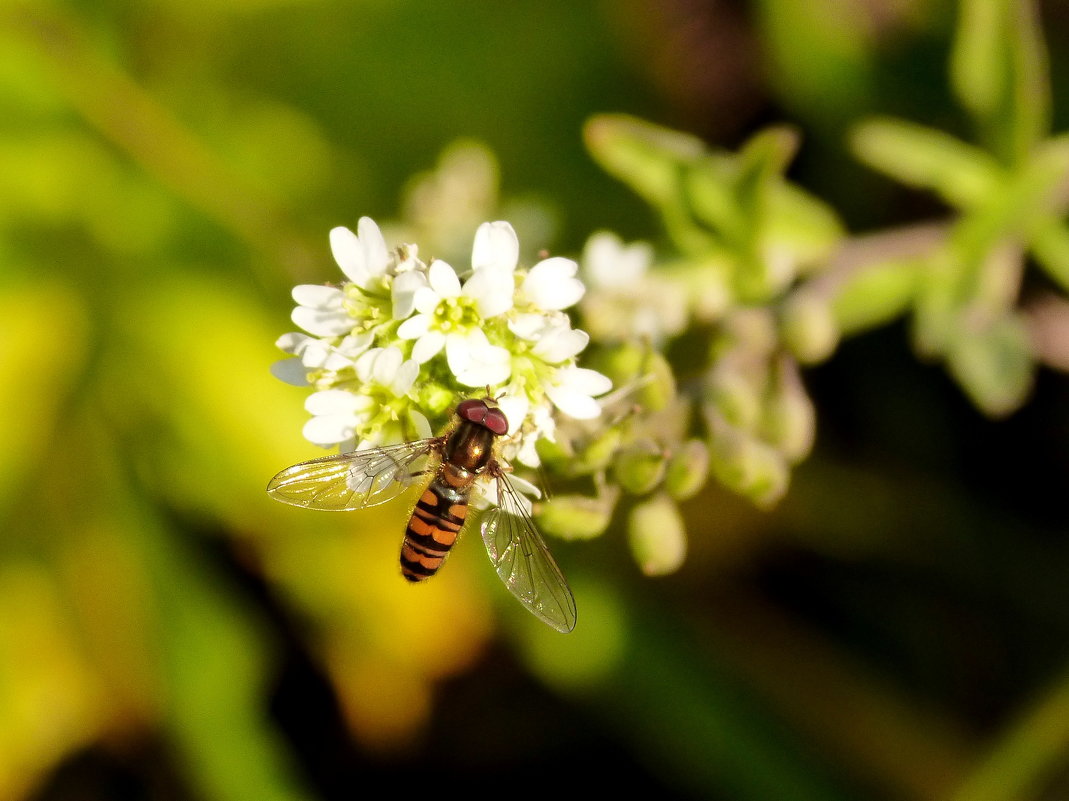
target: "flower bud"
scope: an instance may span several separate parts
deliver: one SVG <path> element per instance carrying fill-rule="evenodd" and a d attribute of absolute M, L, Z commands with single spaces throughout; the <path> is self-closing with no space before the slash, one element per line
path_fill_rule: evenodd
<path fill-rule="evenodd" d="M 694 496 L 705 484 L 709 470 L 709 450 L 705 443 L 698 439 L 691 439 L 681 445 L 672 456 L 668 463 L 665 478 L 665 488 L 675 500 L 685 500 Z"/>
<path fill-rule="evenodd" d="M 580 450 L 574 457 L 568 467 L 573 474 L 584 475 L 606 469 L 616 454 L 620 444 L 622 432 L 618 426 L 610 426 L 603 430 Z"/>
<path fill-rule="evenodd" d="M 725 419 L 734 425 L 747 429 L 753 428 L 760 421 L 762 410 L 761 386 L 764 382 L 764 375 L 754 375 L 761 367 L 756 364 L 747 364 L 726 357 L 714 369 L 711 374 L 707 394 L 707 399 Z"/>
<path fill-rule="evenodd" d="M 619 452 L 613 464 L 613 474 L 616 481 L 624 490 L 632 494 L 644 494 L 655 488 L 665 476 L 666 460 L 663 450 L 650 440 L 643 440 L 634 443 Z"/>
<path fill-rule="evenodd" d="M 552 440 L 543 436 L 536 441 L 536 451 L 541 464 L 549 466 L 566 474 L 568 473 L 568 467 L 574 458 L 574 454 L 569 444 L 562 438 Z"/>
<path fill-rule="evenodd" d="M 778 339 L 774 317 L 768 309 L 756 307 L 741 307 L 732 311 L 723 321 L 722 328 L 714 347 L 713 357 L 717 358 L 726 351 L 740 349 L 753 356 L 766 356 L 774 352 L 778 345 Z"/>
<path fill-rule="evenodd" d="M 785 345 L 802 363 L 809 364 L 820 363 L 831 355 L 839 341 L 840 333 L 829 303 L 812 292 L 797 292 L 787 300 L 783 307 L 781 321 L 781 334 Z"/>
<path fill-rule="evenodd" d="M 657 411 L 668 405 L 676 396 L 674 373 L 663 354 L 645 345 L 625 344 L 603 353 L 600 359 L 595 360 L 595 367 L 612 379 L 614 386 L 619 388 L 634 387 L 633 397 L 636 403 L 651 411 Z"/>
<path fill-rule="evenodd" d="M 675 502 L 665 494 L 661 493 L 634 506 L 630 513 L 628 523 L 629 544 L 634 558 L 642 571 L 648 576 L 657 576 L 669 574 L 677 570 L 685 559 L 687 546 L 684 522 Z"/>
<path fill-rule="evenodd" d="M 733 491 L 745 496 L 759 506 L 768 507 L 778 501 L 786 491 L 789 480 L 788 466 L 783 454 L 777 449 L 750 433 L 733 426 L 717 414 L 715 410 L 706 409 L 712 436 L 710 446 L 710 462 L 713 471 L 719 481 Z"/>
<path fill-rule="evenodd" d="M 625 386 L 639 376 L 648 348 L 632 342 L 619 345 L 610 349 L 600 350 L 592 356 L 591 366 L 606 375 L 612 380 L 615 387 Z"/>
<path fill-rule="evenodd" d="M 601 535 L 609 525 L 619 493 L 606 490 L 599 498 L 573 494 L 556 496 L 538 505 L 536 515 L 537 521 L 542 531 L 552 536 L 568 540 L 579 540 L 590 539 Z"/>
<path fill-rule="evenodd" d="M 661 352 L 650 349 L 647 353 L 647 357 L 643 365 L 642 373 L 639 377 L 640 387 L 636 394 L 638 402 L 647 410 L 656 411 L 666 408 L 676 397 L 675 377 L 671 366 Z"/>
<path fill-rule="evenodd" d="M 419 405 L 435 416 L 442 416 L 457 403 L 458 399 L 455 391 L 449 389 L 436 382 L 428 382 L 419 388 Z"/>
<path fill-rule="evenodd" d="M 788 357 L 778 359 L 774 368 L 769 395 L 766 401 L 761 430 L 767 440 L 779 448 L 790 463 L 797 463 L 808 455 L 815 439 L 816 427 L 816 416 L 813 404 L 805 389 L 796 363 Z"/>

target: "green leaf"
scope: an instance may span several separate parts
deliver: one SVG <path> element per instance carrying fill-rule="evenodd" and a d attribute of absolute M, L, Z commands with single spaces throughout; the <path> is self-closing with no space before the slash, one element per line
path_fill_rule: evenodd
<path fill-rule="evenodd" d="M 961 331 L 953 338 L 947 355 L 949 368 L 956 379 L 976 405 L 985 413 L 993 417 L 1003 416 L 1017 409 L 1027 397 L 1032 387 L 1034 372 L 1034 360 L 1031 343 L 1023 320 L 1018 314 L 1008 314 L 979 331 Z"/>
<path fill-rule="evenodd" d="M 584 127 L 584 140 L 591 155 L 603 169 L 629 186 L 645 200 L 656 207 L 674 204 L 678 197 L 679 172 L 681 165 L 689 164 L 704 154 L 706 148 L 700 139 L 621 114 L 606 114 L 591 117 Z"/>
<path fill-rule="evenodd" d="M 19 491 L 20 483 L 48 453 L 41 445 L 49 442 L 56 428 L 61 424 L 64 404 L 81 380 L 87 340 L 87 313 L 80 299 L 64 284 L 38 280 L 35 284 L 7 285 L 0 292 L 0 340 L 3 344 L 3 356 L 0 360 L 0 407 L 7 412 L 0 416 L 0 518 Z"/>
<path fill-rule="evenodd" d="M 959 20 L 950 65 L 951 83 L 959 99 L 975 118 L 984 139 L 1004 164 L 1016 164 L 1024 160 L 1035 145 L 1047 135 L 1050 126 L 1051 102 L 1047 58 L 1034 3 L 1029 0 L 961 0 Z"/>
<path fill-rule="evenodd" d="M 843 226 L 836 212 L 823 201 L 789 182 L 781 181 L 774 188 L 769 199 L 769 206 L 762 243 L 765 251 L 776 251 L 790 254 L 799 272 L 804 272 L 811 267 L 823 267 L 845 235 Z"/>
<path fill-rule="evenodd" d="M 967 208 L 980 204 L 994 192 L 1002 179 L 1002 171 L 989 154 L 944 132 L 906 121 L 890 118 L 872 118 L 854 127 L 850 137 L 850 144 L 856 156 L 869 166 L 909 186 L 933 190 L 952 206 Z"/>
<path fill-rule="evenodd" d="M 1031 240 L 1031 252 L 1039 266 L 1065 291 L 1069 292 L 1069 228 L 1064 221 L 1051 219 L 1037 231 Z"/>
<path fill-rule="evenodd" d="M 850 335 L 888 323 L 905 313 L 915 301 L 921 281 L 929 262 L 923 258 L 881 262 L 856 269 L 838 285 L 831 306 L 832 313 L 842 335 Z"/>

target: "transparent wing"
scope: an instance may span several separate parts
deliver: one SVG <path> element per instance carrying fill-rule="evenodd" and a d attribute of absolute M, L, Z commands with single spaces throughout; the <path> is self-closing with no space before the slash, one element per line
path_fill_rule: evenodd
<path fill-rule="evenodd" d="M 292 505 L 319 510 L 337 511 L 361 509 L 387 502 L 398 495 L 428 471 L 440 452 L 441 438 L 430 438 L 385 447 L 368 449 L 309 460 L 284 469 L 271 479 L 266 490 L 275 499 Z"/>
<path fill-rule="evenodd" d="M 565 578 L 553 558 L 530 516 L 529 505 L 516 491 L 506 475 L 497 470 L 497 506 L 489 509 L 483 517 L 482 536 L 489 555 L 498 575 L 513 595 L 536 616 L 560 632 L 568 633 L 576 626 L 577 612 L 574 598 Z"/>

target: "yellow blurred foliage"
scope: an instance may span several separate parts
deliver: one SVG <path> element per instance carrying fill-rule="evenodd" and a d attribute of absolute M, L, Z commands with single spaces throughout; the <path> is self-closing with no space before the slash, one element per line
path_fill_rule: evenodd
<path fill-rule="evenodd" d="M 27 559 L 0 563 L 0 800 L 22 798 L 44 772 L 69 751 L 90 742 L 100 734 L 105 702 L 98 675 L 77 646 L 79 639 L 61 588 L 42 566 Z"/>

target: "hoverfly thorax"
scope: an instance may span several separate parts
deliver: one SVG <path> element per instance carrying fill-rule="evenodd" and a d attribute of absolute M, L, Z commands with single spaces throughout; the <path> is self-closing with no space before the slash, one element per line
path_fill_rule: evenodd
<path fill-rule="evenodd" d="M 494 442 L 498 436 L 502 436 L 508 432 L 508 421 L 494 401 L 487 399 L 469 399 L 458 405 L 454 415 L 459 419 L 459 424 L 448 437 L 443 448 L 442 457 L 444 463 L 476 474 L 482 472 L 492 459 Z"/>

